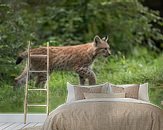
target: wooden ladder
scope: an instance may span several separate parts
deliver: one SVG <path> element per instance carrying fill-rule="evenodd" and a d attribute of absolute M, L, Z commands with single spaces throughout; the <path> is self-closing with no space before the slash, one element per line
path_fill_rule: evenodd
<path fill-rule="evenodd" d="M 49 42 L 47 42 L 47 54 L 45 55 L 31 55 L 30 52 L 30 43 L 29 41 L 28 49 L 28 53 L 27 68 L 27 74 L 26 81 L 25 92 L 24 107 L 24 124 L 26 124 L 27 120 L 28 107 L 46 107 L 46 112 L 48 116 L 49 112 Z M 47 80 L 45 84 L 44 88 L 34 89 L 31 88 L 31 89 L 28 88 L 29 84 L 30 73 L 46 73 L 47 77 Z M 46 95 L 47 100 L 46 98 L 46 104 L 28 104 L 28 91 L 45 91 L 47 96 Z M 30 70 L 30 58 L 33 57 L 38 58 L 43 57 L 47 58 L 47 70 L 38 71 L 34 70 Z"/>

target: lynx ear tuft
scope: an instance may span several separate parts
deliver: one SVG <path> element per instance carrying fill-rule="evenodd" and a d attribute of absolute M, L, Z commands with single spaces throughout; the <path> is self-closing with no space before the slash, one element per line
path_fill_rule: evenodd
<path fill-rule="evenodd" d="M 94 44 L 97 48 L 98 44 L 102 43 L 101 42 L 101 39 L 97 34 L 94 38 Z"/>
<path fill-rule="evenodd" d="M 108 36 L 106 36 L 102 38 L 102 40 L 107 42 L 108 40 Z"/>

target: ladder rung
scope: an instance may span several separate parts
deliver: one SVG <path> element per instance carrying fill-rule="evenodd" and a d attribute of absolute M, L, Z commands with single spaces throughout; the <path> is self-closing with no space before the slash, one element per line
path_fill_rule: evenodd
<path fill-rule="evenodd" d="M 31 70 L 29 72 L 33 73 L 31 72 L 37 73 L 41 73 L 39 72 L 45 73 L 48 71 L 35 71 Z"/>
<path fill-rule="evenodd" d="M 47 57 L 47 55 L 30 55 L 30 57 Z"/>
<path fill-rule="evenodd" d="M 47 89 L 27 89 L 30 91 L 47 91 Z"/>
<path fill-rule="evenodd" d="M 46 107 L 48 105 L 43 105 L 33 104 L 29 104 L 26 106 L 31 107 Z"/>

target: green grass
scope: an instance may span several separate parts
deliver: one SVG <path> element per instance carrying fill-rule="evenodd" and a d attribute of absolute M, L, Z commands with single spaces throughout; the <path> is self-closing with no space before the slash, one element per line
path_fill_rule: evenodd
<path fill-rule="evenodd" d="M 110 82 L 116 84 L 140 83 L 142 83 L 149 82 L 149 93 L 151 102 L 155 104 L 160 106 L 160 101 L 163 100 L 163 55 L 157 55 L 149 53 L 146 49 L 141 49 L 141 51 L 137 52 L 134 53 L 134 57 L 133 55 L 126 57 L 120 54 L 118 55 L 111 56 L 111 57 L 107 59 L 103 58 L 99 58 L 99 59 L 95 61 L 94 66 L 93 68 L 97 76 L 97 80 L 98 84 L 106 82 Z M 67 93 L 66 89 L 66 85 L 67 81 L 72 82 L 70 83 L 76 84 L 78 83 L 78 79 L 77 74 L 69 72 L 55 72 L 51 75 L 50 80 L 50 111 L 57 107 L 59 105 L 65 102 Z M 23 87 L 18 89 L 14 92 L 11 84 L 9 80 L 3 80 L 5 81 L 1 81 L 0 92 L 0 112 L 13 112 L 17 113 L 19 112 L 23 112 L 24 89 Z M 32 103 L 44 103 L 45 101 L 45 94 L 41 93 L 31 93 L 29 97 L 30 101 L 32 101 Z M 30 108 L 29 111 L 32 112 L 45 112 L 45 108 Z"/>

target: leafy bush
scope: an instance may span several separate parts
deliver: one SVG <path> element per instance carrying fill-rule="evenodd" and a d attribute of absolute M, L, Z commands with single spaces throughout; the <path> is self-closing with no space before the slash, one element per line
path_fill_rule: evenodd
<path fill-rule="evenodd" d="M 1 77 L 5 74 L 13 77 L 16 76 L 16 69 L 17 69 L 14 65 L 17 54 L 22 51 L 26 49 L 27 45 L 27 41 L 31 40 L 35 45 L 43 45 L 44 42 L 49 40 L 53 41 L 50 45 L 67 45 L 80 44 L 87 41 L 92 41 L 94 36 L 97 34 L 102 35 L 110 35 L 110 42 L 112 50 L 117 53 L 119 50 L 123 53 L 132 53 L 133 48 L 139 44 L 144 44 L 158 50 L 155 45 L 155 41 L 163 39 L 163 37 L 159 29 L 152 25 L 162 24 L 162 20 L 159 16 L 157 12 L 152 11 L 142 6 L 139 2 L 135 1 L 126 2 L 122 0 L 117 2 L 112 0 L 106 1 L 94 0 L 84 1 L 69 1 L 51 2 L 53 1 L 39 3 L 38 6 L 33 6 L 34 1 L 5 1 L 4 4 L 0 4 L 0 24 L 0 53 L 1 53 L 0 57 L 1 67 L 0 66 Z"/>
<path fill-rule="evenodd" d="M 15 60 L 18 53 L 26 49 L 27 45 L 27 41 L 31 40 L 35 45 L 43 45 L 44 42 L 51 40 L 51 45 L 67 45 L 80 44 L 84 42 L 91 41 L 96 34 L 103 35 L 110 35 L 110 42 L 112 50 L 117 53 L 119 51 L 122 53 L 126 53 L 130 54 L 135 46 L 140 45 L 145 45 L 151 47 L 156 50 L 159 50 L 155 45 L 155 41 L 159 41 L 163 39 L 163 37 L 159 30 L 155 25 L 162 25 L 162 20 L 159 16 L 158 12 L 152 11 L 143 6 L 137 1 L 132 1 L 128 2 L 122 0 L 118 1 L 110 0 L 102 0 L 66 1 L 54 2 L 50 1 L 46 3 L 45 1 L 40 2 L 36 7 L 35 2 L 29 1 L 3 1 L 4 4 L 0 4 L 0 16 L 4 18 L 0 20 L 0 44 L 0 60 L 1 64 L 0 71 L 0 78 L 5 75 L 13 77 L 17 74 L 15 72 L 18 68 L 14 66 Z"/>
<path fill-rule="evenodd" d="M 123 0 L 91 0 L 73 1 L 64 0 L 56 1 L 48 0 L 50 1 L 42 0 L 38 2 L 30 0 L 26 1 L 16 0 L 3 0 L 0 4 L 0 64 L 0 97 L 1 111 L 16 111 L 19 105 L 19 111 L 22 111 L 23 97 L 24 99 L 23 89 L 18 90 L 16 93 L 12 91 L 11 85 L 13 84 L 12 80 L 17 75 L 23 65 L 21 66 L 15 66 L 15 61 L 18 53 L 24 51 L 27 47 L 28 41 L 32 41 L 34 47 L 44 45 L 47 41 L 51 41 L 50 44 L 55 46 L 68 45 L 81 44 L 85 42 L 92 41 L 95 35 L 101 35 L 99 36 L 109 35 L 110 37 L 109 41 L 114 56 L 108 60 L 104 59 L 98 60 L 95 63 L 95 70 L 97 75 L 98 83 L 109 81 L 115 83 L 131 83 L 150 82 L 150 93 L 151 99 L 154 103 L 159 104 L 161 98 L 162 90 L 160 89 L 154 89 L 163 85 L 162 56 L 158 56 L 161 54 L 154 52 L 160 52 L 160 48 L 156 47 L 159 43 L 161 48 L 163 45 L 163 36 L 160 31 L 159 26 L 163 26 L 163 21 L 158 12 L 150 10 L 142 5 L 136 0 L 125 1 Z M 75 73 L 66 73 L 63 72 L 59 73 L 55 73 L 51 78 L 51 88 L 52 92 L 51 99 L 56 98 L 56 102 L 51 100 L 51 109 L 64 102 L 66 91 L 65 84 L 66 86 L 66 81 L 71 81 L 77 84 L 77 79 Z M 40 102 L 42 102 L 43 94 L 39 94 Z M 146 49 L 140 48 L 138 48 L 145 45 Z M 15 106 L 7 107 L 12 104 L 16 104 Z M 103 63 L 103 67 L 97 65 Z M 4 98 L 9 97 L 11 98 Z"/>
<path fill-rule="evenodd" d="M 115 55 L 107 59 L 103 58 L 99 58 L 99 59 L 95 61 L 93 68 L 96 74 L 98 84 L 108 82 L 116 84 L 144 83 L 147 82 L 149 83 L 149 90 L 150 100 L 151 102 L 160 106 L 161 99 L 163 99 L 163 64 L 162 59 L 163 61 L 163 55 L 161 55 L 157 57 L 155 57 L 155 55 L 150 53 L 146 48 L 138 48 L 137 47 L 138 55 L 134 56 L 125 56 L 121 54 Z M 67 81 L 74 84 L 78 84 L 78 79 L 77 74 L 69 72 L 56 72 L 51 75 L 50 80 L 50 110 L 52 110 L 58 106 L 59 105 L 65 102 L 67 93 L 66 85 Z M 0 88 L 0 112 L 22 112 L 23 110 L 24 88 L 17 89 L 17 91 L 13 91 L 11 86 L 9 86 L 7 82 L 3 82 L 3 84 Z M 29 94 L 30 102 L 35 103 L 40 103 L 44 104 L 45 100 L 45 94 L 36 92 L 38 93 L 37 94 L 35 93 Z M 45 110 L 40 108 L 38 109 L 33 108 L 28 111 L 33 112 L 45 112 Z"/>

